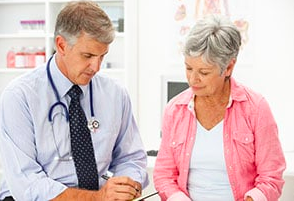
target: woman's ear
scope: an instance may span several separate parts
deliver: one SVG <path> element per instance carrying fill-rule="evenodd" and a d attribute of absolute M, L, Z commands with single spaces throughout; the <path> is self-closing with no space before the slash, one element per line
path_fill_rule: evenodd
<path fill-rule="evenodd" d="M 65 54 L 66 44 L 67 44 L 65 38 L 59 35 L 57 37 L 56 35 L 55 42 L 56 50 L 59 54 L 63 55 Z"/>
<path fill-rule="evenodd" d="M 228 65 L 226 70 L 225 73 L 225 77 L 226 77 L 230 78 L 232 74 L 236 61 L 236 60 L 237 59 L 233 58 Z"/>

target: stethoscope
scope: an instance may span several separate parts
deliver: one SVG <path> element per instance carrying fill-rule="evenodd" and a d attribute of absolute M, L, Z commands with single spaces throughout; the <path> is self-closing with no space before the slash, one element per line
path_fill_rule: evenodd
<path fill-rule="evenodd" d="M 52 126 L 53 126 L 53 111 L 57 106 L 61 106 L 65 113 L 66 122 L 69 122 L 69 112 L 66 106 L 63 102 L 61 102 L 59 94 L 57 89 L 54 83 L 50 70 L 50 64 L 53 57 L 54 56 L 52 56 L 47 63 L 46 68 L 47 76 L 50 84 L 57 100 L 50 108 L 48 114 L 48 119 Z M 92 133 L 93 133 L 98 129 L 100 125 L 99 121 L 95 119 L 94 111 L 93 106 L 93 93 L 92 82 L 91 80 L 89 85 L 90 95 L 90 104 L 91 118 L 88 122 L 88 127 L 91 132 Z M 54 158 L 54 160 L 65 161 L 72 160 L 72 157 L 70 151 L 69 152 L 69 157 L 61 157 L 59 150 L 56 143 L 54 132 L 53 131 L 54 142 L 56 150 L 57 150 L 58 156 Z"/>

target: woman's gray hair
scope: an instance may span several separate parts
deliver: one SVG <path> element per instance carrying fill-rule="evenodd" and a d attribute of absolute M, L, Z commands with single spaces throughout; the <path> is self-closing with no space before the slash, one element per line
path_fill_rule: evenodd
<path fill-rule="evenodd" d="M 74 2 L 69 2 L 61 11 L 57 17 L 55 26 L 54 39 L 59 35 L 63 36 L 67 40 L 70 45 L 74 45 L 78 37 L 83 33 L 87 34 L 94 39 L 102 43 L 109 44 L 114 40 L 115 35 L 115 31 L 111 21 L 107 15 L 96 3 L 89 1 L 78 1 Z"/>
<path fill-rule="evenodd" d="M 184 47 L 184 55 L 187 56 L 197 57 L 201 56 L 204 62 L 208 64 L 215 64 L 219 66 L 221 70 L 221 73 L 226 69 L 229 63 L 233 58 L 237 58 L 238 53 L 241 45 L 241 36 L 239 31 L 235 25 L 227 17 L 220 15 L 210 15 L 197 21 L 191 30 L 186 40 Z"/>

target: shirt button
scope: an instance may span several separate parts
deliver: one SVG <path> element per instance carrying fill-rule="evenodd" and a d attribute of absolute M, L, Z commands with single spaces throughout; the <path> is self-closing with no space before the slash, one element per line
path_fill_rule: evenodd
<path fill-rule="evenodd" d="M 186 153 L 186 156 L 189 156 L 189 153 Z"/>
<path fill-rule="evenodd" d="M 171 143 L 174 145 L 177 143 L 173 142 Z"/>
<path fill-rule="evenodd" d="M 246 137 L 245 140 L 246 141 L 250 140 Z"/>

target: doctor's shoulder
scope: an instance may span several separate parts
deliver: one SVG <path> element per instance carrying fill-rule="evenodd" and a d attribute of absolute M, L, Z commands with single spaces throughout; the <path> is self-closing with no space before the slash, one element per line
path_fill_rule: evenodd
<path fill-rule="evenodd" d="M 45 78 L 44 80 L 44 75 L 46 75 L 45 68 L 39 67 L 34 69 L 33 69 L 23 73 L 13 78 L 9 81 L 6 84 L 1 94 L 2 97 L 5 93 L 13 92 L 16 93 L 20 93 L 24 92 L 28 90 L 34 90 L 39 87 L 42 86 L 44 86 Z"/>
<path fill-rule="evenodd" d="M 117 93 L 121 92 L 125 93 L 126 92 L 127 94 L 127 90 L 123 80 L 118 79 L 111 77 L 108 75 L 104 73 L 100 73 L 99 71 L 92 79 L 93 83 L 98 89 L 100 88 L 104 90 L 108 90 L 117 92 Z"/>

